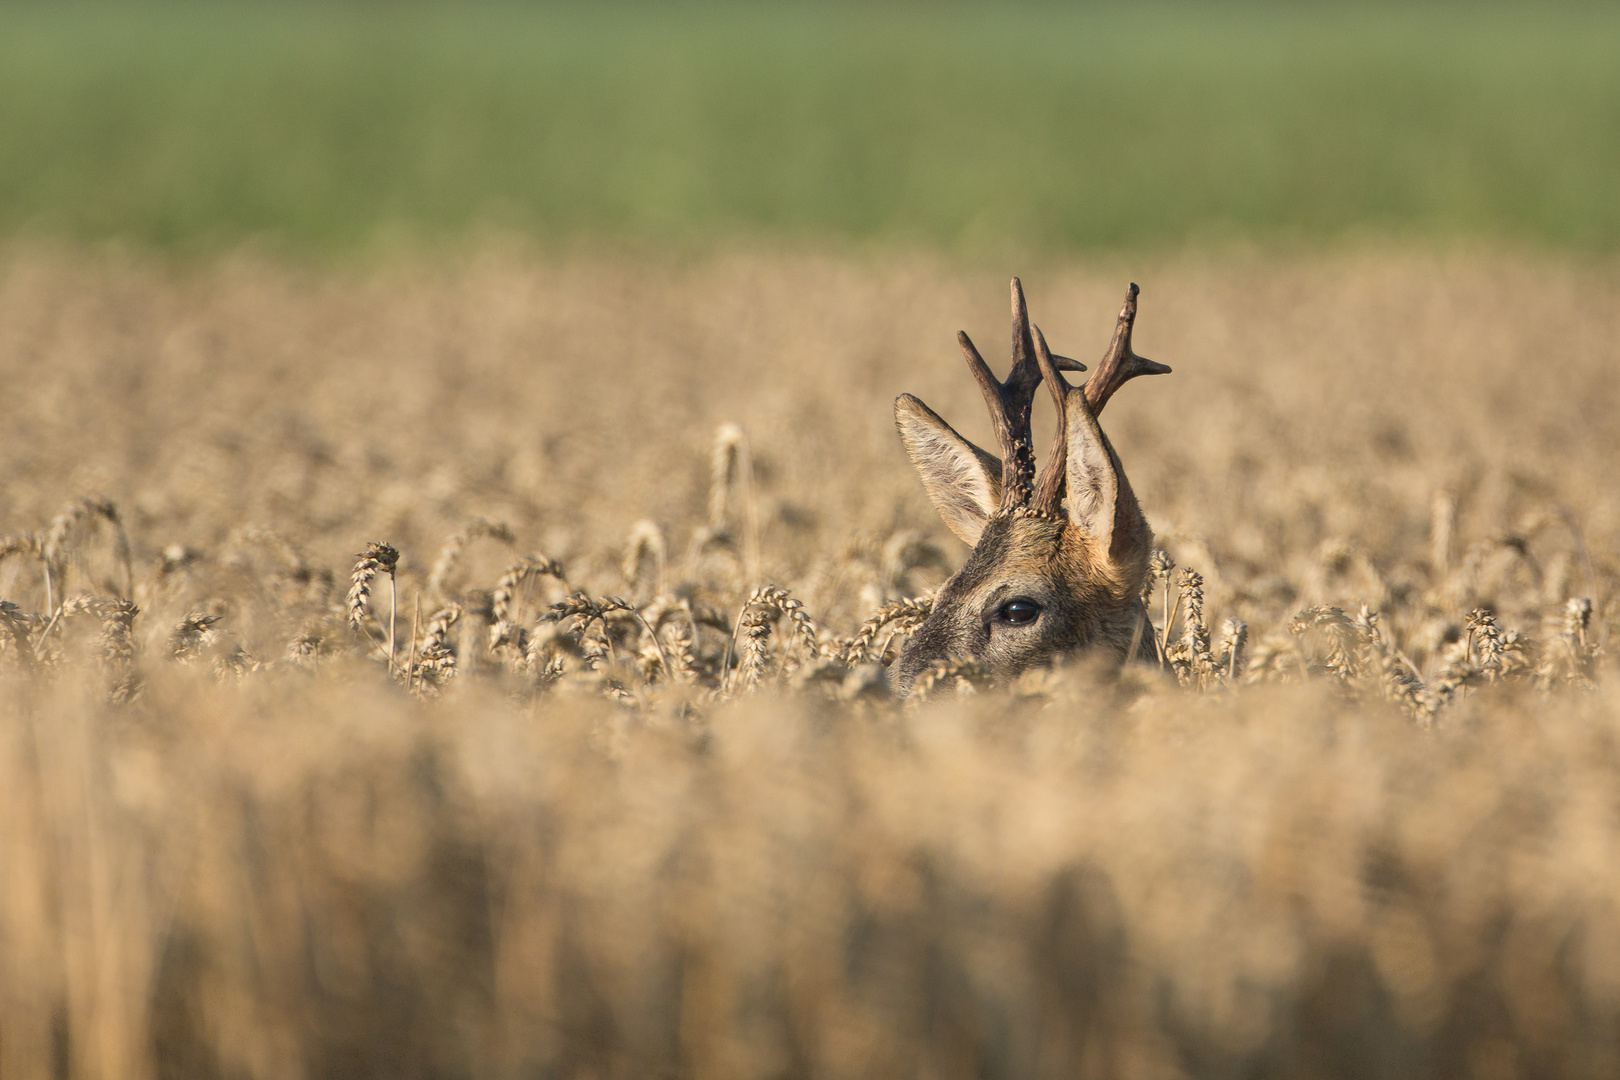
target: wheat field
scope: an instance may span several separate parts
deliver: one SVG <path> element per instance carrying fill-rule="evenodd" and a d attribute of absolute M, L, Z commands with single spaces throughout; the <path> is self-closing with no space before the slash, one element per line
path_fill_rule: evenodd
<path fill-rule="evenodd" d="M 998 266 L 920 254 L 755 250 L 556 254 L 492 242 L 477 255 L 310 268 L 248 253 L 196 262 L 13 244 L 0 257 L 0 599 L 0 1077 L 1245 1077 L 1598 1076 L 1620 1071 L 1620 706 L 1606 643 L 1620 563 L 1620 509 L 1611 475 L 1620 450 L 1620 265 L 1524 251 L 1216 253 Z M 964 551 L 929 508 L 892 429 L 892 398 L 911 391 L 981 443 L 989 427 L 952 338 L 962 328 L 1004 366 L 1009 273 L 1055 348 L 1083 359 L 1103 350 L 1126 282 L 1143 288 L 1135 345 L 1175 374 L 1130 385 L 1109 409 L 1106 425 L 1164 551 L 1150 607 L 1175 663 L 1165 671 L 1087 661 L 991 687 L 963 664 L 902 704 L 886 696 L 881 671 Z"/>

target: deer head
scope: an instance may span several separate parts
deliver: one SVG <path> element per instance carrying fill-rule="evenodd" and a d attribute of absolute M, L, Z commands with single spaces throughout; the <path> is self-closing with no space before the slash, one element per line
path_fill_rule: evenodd
<path fill-rule="evenodd" d="M 947 526 L 974 550 L 966 563 L 938 592 L 931 615 L 912 636 L 894 667 L 895 690 L 905 695 L 918 675 L 946 658 L 975 659 L 997 678 L 1009 677 L 1059 655 L 1087 647 L 1108 648 L 1122 657 L 1157 658 L 1152 629 L 1142 599 L 1153 537 L 1116 454 L 1097 421 L 1102 408 L 1122 384 L 1138 375 L 1168 373 L 1171 368 L 1135 355 L 1130 346 L 1139 288 L 1130 285 L 1109 347 L 1095 373 L 1079 388 L 1071 387 L 1061 372 L 1086 370 L 1083 364 L 1051 353 L 1038 327 L 1030 325 L 1020 281 L 1012 280 L 1012 370 L 1004 382 L 997 380 L 965 332 L 957 338 L 988 407 L 1002 454 L 999 459 L 966 440 L 921 401 L 907 393 L 895 400 L 896 421 L 904 447 Z M 1038 477 L 1031 445 L 1030 419 L 1035 393 L 1044 378 L 1058 411 L 1054 444 Z"/>

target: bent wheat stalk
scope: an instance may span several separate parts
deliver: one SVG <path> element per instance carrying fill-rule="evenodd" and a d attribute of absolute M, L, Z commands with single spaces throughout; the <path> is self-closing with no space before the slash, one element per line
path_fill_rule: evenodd
<path fill-rule="evenodd" d="M 451 577 L 460 563 L 468 546 L 474 541 L 481 538 L 490 539 L 509 546 L 515 543 L 515 537 L 509 526 L 501 522 L 493 522 L 480 517 L 472 519 L 465 526 L 448 537 L 441 548 L 429 574 L 427 588 L 430 596 L 445 600 L 450 598 L 447 589 Z"/>
<path fill-rule="evenodd" d="M 855 636 L 845 643 L 842 653 L 844 661 L 851 665 L 867 663 L 872 659 L 870 652 L 878 634 L 886 627 L 893 625 L 895 629 L 889 640 L 896 635 L 910 632 L 928 618 L 932 611 L 933 595 L 927 594 L 922 596 L 891 601 L 882 605 L 862 623 Z M 887 648 L 887 641 L 884 650 L 878 654 L 880 659 Z"/>
<path fill-rule="evenodd" d="M 391 597 L 387 642 L 388 665 L 391 674 L 394 670 L 395 654 L 395 617 L 397 605 L 396 569 L 400 555 L 397 549 L 386 543 L 370 542 L 364 552 L 359 554 L 351 574 L 351 588 L 346 596 L 347 616 L 351 626 L 356 630 L 360 629 L 369 606 L 371 581 L 380 572 L 388 574 Z"/>
<path fill-rule="evenodd" d="M 732 659 L 736 655 L 739 638 L 744 638 L 743 656 L 746 686 L 753 686 L 766 667 L 766 651 L 770 634 L 770 622 L 775 615 L 786 616 L 792 624 L 795 638 L 809 661 L 820 659 L 820 651 L 815 624 L 800 602 L 779 586 L 766 584 L 756 588 L 744 602 L 733 630 L 721 669 L 719 683 L 722 690 L 727 688 Z"/>

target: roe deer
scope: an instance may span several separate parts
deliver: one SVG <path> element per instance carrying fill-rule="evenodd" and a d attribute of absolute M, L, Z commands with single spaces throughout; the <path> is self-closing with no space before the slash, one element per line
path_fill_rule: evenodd
<path fill-rule="evenodd" d="M 974 550 L 965 565 L 939 589 L 932 612 L 911 637 L 895 666 L 894 689 L 904 696 L 921 673 L 947 658 L 973 659 L 996 678 L 1006 678 L 1059 655 L 1088 646 L 1108 648 L 1126 659 L 1158 660 L 1153 631 L 1143 600 L 1153 536 L 1117 457 L 1096 417 L 1121 384 L 1139 375 L 1169 373 L 1169 367 L 1135 355 L 1130 345 L 1139 289 L 1131 283 L 1109 347 L 1095 373 L 1079 388 L 1071 387 L 1060 371 L 1085 371 L 1081 363 L 1051 354 L 1038 327 L 1031 327 L 1020 281 L 1011 282 L 1013 366 L 1006 382 L 998 382 L 964 331 L 957 338 L 989 409 L 1002 453 L 1000 460 L 966 440 L 917 398 L 905 393 L 895 400 L 895 418 L 904 447 L 947 526 Z M 1035 393 L 1044 376 L 1057 407 L 1055 444 L 1037 478 L 1031 444 L 1030 417 Z"/>

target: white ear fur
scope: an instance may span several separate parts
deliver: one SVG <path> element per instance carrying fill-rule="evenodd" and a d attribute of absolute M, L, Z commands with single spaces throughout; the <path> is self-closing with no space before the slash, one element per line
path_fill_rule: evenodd
<path fill-rule="evenodd" d="M 920 475 L 927 495 L 951 531 L 970 546 L 976 546 L 988 518 L 998 510 L 1001 500 L 1001 461 L 965 439 L 918 399 L 906 393 L 895 400 L 895 419 L 906 453 Z"/>
<path fill-rule="evenodd" d="M 1088 537 L 1098 552 L 1111 555 L 1123 471 L 1082 390 L 1071 389 L 1067 394 L 1065 411 L 1068 419 L 1066 477 L 1068 515 L 1072 523 Z"/>

